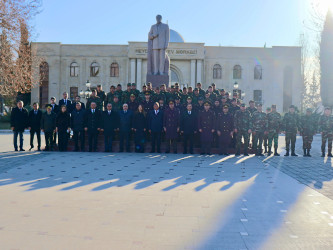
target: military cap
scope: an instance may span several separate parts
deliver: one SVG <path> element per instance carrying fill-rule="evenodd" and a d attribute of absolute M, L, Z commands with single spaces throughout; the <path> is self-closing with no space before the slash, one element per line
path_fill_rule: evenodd
<path fill-rule="evenodd" d="M 224 105 L 223 108 L 225 109 L 230 107 L 228 105 Z"/>
<path fill-rule="evenodd" d="M 171 100 L 170 99 L 169 104 L 174 104 L 174 102 L 175 101 Z"/>
<path fill-rule="evenodd" d="M 237 100 L 238 99 L 234 98 L 230 101 L 235 102 L 237 102 Z"/>
<path fill-rule="evenodd" d="M 134 96 L 135 98 L 135 95 L 133 94 L 131 94 L 130 97 Z"/>
<path fill-rule="evenodd" d="M 246 106 L 245 103 L 243 103 L 239 106 L 244 107 Z"/>
<path fill-rule="evenodd" d="M 262 107 L 262 105 L 263 104 L 259 103 L 256 105 Z"/>
<path fill-rule="evenodd" d="M 179 82 L 178 84 L 176 81 L 175 86 L 179 86 Z"/>
<path fill-rule="evenodd" d="M 203 101 L 204 99 L 201 95 L 198 99 L 199 101 Z"/>
<path fill-rule="evenodd" d="M 249 103 L 254 103 L 254 101 L 252 100 L 250 100 Z"/>
<path fill-rule="evenodd" d="M 162 84 L 160 85 L 161 87 L 164 86 L 165 88 L 166 84 Z"/>
<path fill-rule="evenodd" d="M 47 108 L 51 108 L 52 110 L 52 105 L 50 104 L 46 104 L 45 106 L 46 110 Z"/>
<path fill-rule="evenodd" d="M 161 88 L 157 87 L 156 86 L 155 90 L 159 90 Z"/>
<path fill-rule="evenodd" d="M 136 83 L 132 83 L 131 86 L 136 86 Z"/>
<path fill-rule="evenodd" d="M 152 85 L 152 83 L 150 82 L 148 82 L 147 85 L 148 86 Z"/>
<path fill-rule="evenodd" d="M 267 107 L 266 110 L 266 111 L 270 111 L 271 109 L 271 107 Z"/>
<path fill-rule="evenodd" d="M 198 88 L 194 88 L 194 91 L 198 91 Z"/>
<path fill-rule="evenodd" d="M 176 95 L 175 100 L 180 100 L 181 99 L 178 95 L 177 97 Z"/>
<path fill-rule="evenodd" d="M 226 91 L 223 89 L 221 89 L 221 91 Z"/>
<path fill-rule="evenodd" d="M 116 86 L 120 87 L 119 86 L 121 87 L 123 85 L 119 84 Z"/>
<path fill-rule="evenodd" d="M 101 84 L 98 84 L 97 87 L 101 87 Z"/>
<path fill-rule="evenodd" d="M 212 104 L 208 101 L 206 101 L 205 100 L 204 105 L 210 105 Z"/>
<path fill-rule="evenodd" d="M 211 86 L 215 86 L 215 83 L 212 83 Z"/>
<path fill-rule="evenodd" d="M 145 91 L 145 95 L 150 95 L 150 92 L 147 91 L 146 93 Z"/>
<path fill-rule="evenodd" d="M 113 86 L 112 84 L 110 88 L 115 88 L 114 84 Z"/>
<path fill-rule="evenodd" d="M 307 112 L 311 112 L 314 111 L 310 108 L 307 108 L 306 111 Z"/>
<path fill-rule="evenodd" d="M 212 88 L 211 84 L 208 88 Z"/>
<path fill-rule="evenodd" d="M 127 87 L 131 87 L 132 85 L 133 84 L 129 83 L 128 82 Z"/>
<path fill-rule="evenodd" d="M 192 101 L 192 97 L 190 96 L 188 96 L 187 99 L 191 99 Z"/>
<path fill-rule="evenodd" d="M 53 95 L 50 99 L 54 99 L 55 100 L 56 99 Z"/>
<path fill-rule="evenodd" d="M 295 106 L 294 105 L 290 105 L 289 109 L 290 108 L 294 108 L 295 110 Z"/>
<path fill-rule="evenodd" d="M 114 95 L 113 99 L 114 98 L 119 98 L 118 95 Z"/>
<path fill-rule="evenodd" d="M 276 108 L 276 105 L 274 104 L 270 107 L 272 108 Z"/>

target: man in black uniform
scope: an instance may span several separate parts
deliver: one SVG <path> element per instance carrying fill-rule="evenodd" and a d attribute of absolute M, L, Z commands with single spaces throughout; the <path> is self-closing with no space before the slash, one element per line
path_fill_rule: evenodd
<path fill-rule="evenodd" d="M 98 133 L 100 130 L 101 118 L 101 114 L 100 110 L 97 109 L 97 106 L 95 102 L 91 102 L 90 107 L 92 108 L 87 109 L 84 116 L 84 130 L 89 133 L 88 134 L 89 148 L 89 152 L 92 152 L 92 150 L 96 151 L 97 149 L 97 143 Z"/>
<path fill-rule="evenodd" d="M 42 150 L 41 149 L 41 126 L 42 112 L 43 111 L 39 110 L 39 105 L 38 103 L 34 103 L 33 106 L 33 111 L 32 109 L 29 113 L 29 128 L 28 128 L 30 131 L 30 147 L 29 151 L 31 151 L 34 147 L 33 140 L 34 142 L 34 137 L 35 133 L 37 135 L 38 151 Z"/>
<path fill-rule="evenodd" d="M 219 137 L 219 147 L 220 151 L 219 154 L 222 155 L 228 155 L 228 150 L 233 132 L 233 117 L 228 111 L 230 106 L 226 105 L 224 106 L 223 107 L 223 112 L 218 113 L 217 120 L 217 124 L 216 128 L 217 130 L 217 134 Z"/>
<path fill-rule="evenodd" d="M 193 155 L 193 148 L 194 134 L 197 133 L 197 127 L 198 123 L 197 118 L 197 114 L 193 111 L 193 107 L 191 103 L 187 103 L 187 110 L 183 112 L 181 117 L 180 126 L 181 134 L 183 134 L 184 151 L 182 152 L 187 155 L 187 144 L 189 141 L 189 153 Z"/>

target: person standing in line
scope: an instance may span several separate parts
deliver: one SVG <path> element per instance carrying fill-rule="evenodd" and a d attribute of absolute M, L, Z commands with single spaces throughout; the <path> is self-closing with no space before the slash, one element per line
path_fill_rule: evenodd
<path fill-rule="evenodd" d="M 84 115 L 85 111 L 86 110 L 82 109 L 82 105 L 81 102 L 76 102 L 75 105 L 75 109 L 72 111 L 71 116 L 71 128 L 73 132 L 73 137 L 75 144 L 75 149 L 74 149 L 76 152 L 79 151 L 79 145 L 78 141 L 80 140 L 81 146 L 80 148 L 83 153 L 85 150 L 85 140 L 84 121 Z"/>
<path fill-rule="evenodd" d="M 112 105 L 113 104 L 109 103 L 106 105 L 106 109 L 102 114 L 101 131 L 103 131 L 104 137 L 105 152 L 112 152 L 112 143 L 115 132 L 119 127 L 119 117 L 118 113 L 112 110 Z"/>
<path fill-rule="evenodd" d="M 54 135 L 56 127 L 56 119 L 57 115 L 53 112 L 52 111 L 52 107 L 49 103 L 47 106 L 46 104 L 46 112 L 42 115 L 41 124 L 41 128 L 42 132 L 44 132 L 46 147 L 45 146 L 45 151 L 53 151 L 54 140 Z"/>
<path fill-rule="evenodd" d="M 97 151 L 97 144 L 98 134 L 100 130 L 101 124 L 101 114 L 100 110 L 97 109 L 97 106 L 95 102 L 91 102 L 90 107 L 90 108 L 86 110 L 84 117 L 84 129 L 88 134 L 89 148 L 89 152 L 96 151 Z"/>
<path fill-rule="evenodd" d="M 189 141 L 189 153 L 193 155 L 194 136 L 197 132 L 198 128 L 197 129 L 198 123 L 198 118 L 197 114 L 193 111 L 193 107 L 191 103 L 187 103 L 187 110 L 183 112 L 182 117 L 181 115 L 180 126 L 181 134 L 183 134 L 183 145 L 184 149 L 182 153 L 187 154 L 187 147 Z"/>
<path fill-rule="evenodd" d="M 131 110 L 128 110 L 128 105 L 129 104 L 125 103 L 123 105 L 123 110 L 119 112 L 119 128 L 120 144 L 120 148 L 119 152 L 123 152 L 124 150 L 124 141 L 126 141 L 126 152 L 130 152 L 130 134 L 132 126 L 132 118 L 133 114 Z"/>
<path fill-rule="evenodd" d="M 233 116 L 227 111 L 229 111 L 229 107 L 230 106 L 227 105 L 223 106 L 222 112 L 218 113 L 217 122 L 216 128 L 219 141 L 219 154 L 222 155 L 229 155 L 228 152 L 229 147 L 233 133 Z"/>
<path fill-rule="evenodd" d="M 135 148 L 135 152 L 142 153 L 144 153 L 145 137 L 147 125 L 147 118 L 142 105 L 140 104 L 138 107 L 136 112 L 134 113 L 133 118 L 132 125 L 134 133 Z"/>
<path fill-rule="evenodd" d="M 155 149 L 157 149 L 157 153 L 161 153 L 160 149 L 161 141 L 161 135 L 163 128 L 163 112 L 159 110 L 159 103 L 155 102 L 153 106 L 153 110 L 149 110 L 148 121 L 148 128 L 149 132 L 151 135 L 151 152 L 149 153 L 155 153 Z"/>
<path fill-rule="evenodd" d="M 67 151 L 68 141 L 68 135 L 70 132 L 70 116 L 68 112 L 67 113 L 67 109 L 66 105 L 62 105 L 60 111 L 61 112 L 57 115 L 56 122 L 56 131 L 58 134 L 58 143 L 59 151 L 63 152 L 66 151 Z"/>
<path fill-rule="evenodd" d="M 318 126 L 319 124 L 319 130 L 321 134 L 322 138 L 321 150 L 322 152 L 322 157 L 325 157 L 325 153 L 326 141 L 328 145 L 328 157 L 332 157 L 332 150 L 333 130 L 333 118 L 331 114 L 331 109 L 330 107 L 326 107 L 324 111 L 324 113 L 319 119 Z"/>
<path fill-rule="evenodd" d="M 213 141 L 213 136 L 215 129 L 215 120 L 216 120 L 214 112 L 210 109 L 211 105 L 209 101 L 204 102 L 204 110 L 199 113 L 198 122 L 198 130 L 200 133 L 201 153 L 202 155 L 205 154 L 211 155 L 211 145 Z"/>
<path fill-rule="evenodd" d="M 180 116 L 179 110 L 177 108 L 176 109 L 173 101 L 169 101 L 169 108 L 164 112 L 163 123 L 163 127 L 165 132 L 165 136 L 167 143 L 166 153 L 170 153 L 171 148 L 172 146 L 173 152 L 173 153 L 177 154 L 177 139 L 179 130 Z"/>
<path fill-rule="evenodd" d="M 29 123 L 28 128 L 30 131 L 30 147 L 29 151 L 31 151 L 34 147 L 33 140 L 34 142 L 34 136 L 36 133 L 37 138 L 37 142 L 38 148 L 37 146 L 38 151 L 41 151 L 41 124 L 42 112 L 43 111 L 39 110 L 39 105 L 38 103 L 34 103 L 33 106 L 33 111 L 32 109 L 29 113 Z"/>
<path fill-rule="evenodd" d="M 14 147 L 15 151 L 18 151 L 17 137 L 19 136 L 20 144 L 20 151 L 25 151 L 23 147 L 23 133 L 24 131 L 28 126 L 29 117 L 28 112 L 23 106 L 23 101 L 18 101 L 17 103 L 17 107 L 13 108 L 11 114 L 11 130 L 13 131 L 14 139 Z"/>

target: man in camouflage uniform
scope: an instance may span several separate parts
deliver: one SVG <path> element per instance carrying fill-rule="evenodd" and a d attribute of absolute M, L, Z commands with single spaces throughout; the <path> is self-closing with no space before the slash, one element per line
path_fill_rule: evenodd
<path fill-rule="evenodd" d="M 256 156 L 263 156 L 262 151 L 262 147 L 264 135 L 267 134 L 267 124 L 266 115 L 262 110 L 262 104 L 259 103 L 257 107 L 257 111 L 254 112 L 251 118 L 252 124 L 252 134 L 253 138 L 252 143 L 253 143 L 252 147 L 256 154 Z"/>
<path fill-rule="evenodd" d="M 264 134 L 263 141 L 264 149 L 264 153 L 268 153 L 267 146 L 268 148 L 268 132 L 267 132 L 265 133 Z M 267 107 L 266 110 L 266 117 L 267 119 L 267 114 L 271 112 L 271 107 Z"/>
<path fill-rule="evenodd" d="M 136 97 L 136 99 L 139 97 L 140 91 L 136 88 L 136 86 L 137 88 L 136 83 L 132 83 L 131 86 L 131 94 L 134 94 Z"/>
<path fill-rule="evenodd" d="M 115 91 L 115 87 L 113 84 L 110 88 L 110 92 L 108 94 L 107 92 L 106 98 L 104 104 L 105 109 L 108 103 L 112 103 L 114 99 Z M 88 106 L 87 108 L 89 108 Z"/>
<path fill-rule="evenodd" d="M 277 153 L 278 145 L 278 138 L 280 130 L 281 124 L 281 116 L 276 110 L 276 105 L 272 105 L 271 112 L 267 114 L 267 121 L 268 141 L 268 155 L 270 156 L 272 153 L 271 149 L 273 140 L 274 140 L 274 156 L 279 156 L 281 155 Z"/>
<path fill-rule="evenodd" d="M 97 96 L 97 90 L 95 89 L 91 91 L 93 92 L 92 93 L 90 97 L 88 98 L 87 103 L 87 109 L 90 109 L 90 106 L 92 102 L 95 102 L 97 107 L 100 111 L 103 111 L 103 102 L 99 96 Z"/>
<path fill-rule="evenodd" d="M 296 106 L 292 105 L 289 108 L 289 112 L 285 114 L 283 120 L 282 125 L 283 129 L 285 132 L 286 154 L 283 156 L 289 156 L 290 148 L 291 150 L 291 156 L 298 156 L 295 152 L 295 148 L 297 131 L 300 130 L 300 120 L 298 115 L 295 111 L 295 107 Z"/>
<path fill-rule="evenodd" d="M 316 127 L 317 123 L 315 117 L 312 112 L 312 110 L 313 109 L 309 108 L 306 110 L 306 114 L 301 117 L 300 128 L 300 132 L 302 136 L 303 142 L 304 157 L 311 157 L 310 153 L 312 141 L 313 141 L 313 136 L 315 135 L 317 126 Z"/>
<path fill-rule="evenodd" d="M 250 112 L 251 118 L 254 113 L 255 111 L 256 113 L 257 109 L 255 106 L 255 102 L 252 100 L 250 100 L 249 103 L 249 107 L 246 108 L 246 110 Z M 250 136 L 251 138 L 251 147 L 253 148 L 254 141 L 253 140 L 253 134 L 252 134 L 250 135 L 249 136 L 249 146 L 250 144 Z"/>
<path fill-rule="evenodd" d="M 130 100 L 130 95 L 132 94 L 131 90 L 132 84 L 130 83 L 127 84 L 127 88 L 126 90 L 122 92 L 122 97 L 121 99 L 123 103 L 128 103 Z"/>
<path fill-rule="evenodd" d="M 328 157 L 332 157 L 332 150 L 333 130 L 333 118 L 331 115 L 331 109 L 328 107 L 326 107 L 324 113 L 319 119 L 319 129 L 317 129 L 321 132 L 322 138 L 322 143 L 321 147 L 322 153 L 322 157 L 325 157 L 325 153 L 326 141 L 328 142 Z"/>
<path fill-rule="evenodd" d="M 242 137 L 244 140 L 244 156 L 248 156 L 247 149 L 248 151 L 248 138 L 250 133 L 252 132 L 251 127 L 251 117 L 250 113 L 246 110 L 245 104 L 243 103 L 240 108 L 235 114 L 234 119 L 234 132 L 237 133 L 236 142 L 236 156 L 240 155 L 240 151 L 242 142 Z"/>

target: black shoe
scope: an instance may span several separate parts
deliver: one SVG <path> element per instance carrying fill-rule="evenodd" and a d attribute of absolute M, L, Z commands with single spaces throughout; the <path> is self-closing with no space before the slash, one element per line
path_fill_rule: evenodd
<path fill-rule="evenodd" d="M 235 155 L 235 156 L 239 156 L 240 154 L 240 152 L 236 152 Z"/>
<path fill-rule="evenodd" d="M 303 150 L 304 154 L 303 152 L 303 157 L 307 157 L 307 152 L 306 151 L 308 150 L 304 149 Z"/>
<path fill-rule="evenodd" d="M 307 156 L 310 157 L 311 157 L 310 153 L 310 149 L 308 149 L 307 152 Z"/>
<path fill-rule="evenodd" d="M 325 157 L 325 152 L 322 152 L 322 153 L 321 157 Z"/>
<path fill-rule="evenodd" d="M 42 148 L 38 147 L 37 151 L 41 151 L 41 149 Z"/>
<path fill-rule="evenodd" d="M 249 154 L 248 153 L 244 153 L 244 156 L 249 156 Z"/>
<path fill-rule="evenodd" d="M 286 152 L 284 156 L 289 156 L 289 150 L 286 150 Z"/>
<path fill-rule="evenodd" d="M 17 147 L 16 149 L 15 147 L 15 151 L 18 151 Z"/>
<path fill-rule="evenodd" d="M 294 153 L 296 152 L 292 151 L 291 156 L 297 157 L 298 155 Z"/>
<path fill-rule="evenodd" d="M 224 153 L 225 156 L 229 156 L 229 153 Z"/>
<path fill-rule="evenodd" d="M 210 151 L 209 153 L 208 151 L 207 155 L 211 155 Z"/>
<path fill-rule="evenodd" d="M 159 150 L 157 150 L 157 153 L 161 153 L 161 151 Z"/>
<path fill-rule="evenodd" d="M 35 147 L 33 146 L 31 146 L 29 150 L 30 151 Z"/>
<path fill-rule="evenodd" d="M 169 151 L 168 149 L 165 153 L 167 154 L 171 152 Z"/>
<path fill-rule="evenodd" d="M 151 150 L 150 153 L 155 153 L 155 151 L 153 150 Z"/>
<path fill-rule="evenodd" d="M 279 156 L 281 155 L 277 153 L 277 149 L 275 149 L 274 152 L 274 156 Z M 289 153 L 289 152 L 288 151 L 288 153 Z"/>
<path fill-rule="evenodd" d="M 204 155 L 206 153 L 201 152 L 200 155 Z"/>
<path fill-rule="evenodd" d="M 20 148 L 20 151 L 26 151 L 22 148 Z"/>
<path fill-rule="evenodd" d="M 329 157 L 333 157 L 332 153 L 328 153 L 327 157 L 328 156 Z"/>

